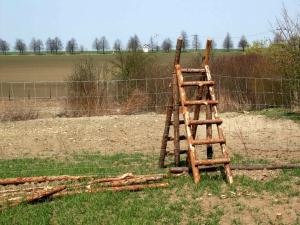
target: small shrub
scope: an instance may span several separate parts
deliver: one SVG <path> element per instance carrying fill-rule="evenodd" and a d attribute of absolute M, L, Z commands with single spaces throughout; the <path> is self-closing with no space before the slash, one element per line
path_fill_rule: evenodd
<path fill-rule="evenodd" d="M 68 84 L 68 95 L 66 101 L 66 116 L 90 116 L 95 115 L 101 111 L 104 98 L 104 90 L 103 86 L 99 80 L 100 69 L 99 69 L 91 58 L 87 58 L 85 59 L 81 59 L 80 62 L 75 65 L 72 74 L 67 78 Z"/>

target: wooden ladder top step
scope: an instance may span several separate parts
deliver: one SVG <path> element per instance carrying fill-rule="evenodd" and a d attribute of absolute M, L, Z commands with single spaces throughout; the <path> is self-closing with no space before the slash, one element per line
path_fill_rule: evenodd
<path fill-rule="evenodd" d="M 224 144 L 226 143 L 225 139 L 221 139 L 217 138 L 215 139 L 211 139 L 197 140 L 193 140 L 192 143 L 194 145 L 203 145 L 207 144 L 205 145 L 210 144 Z"/>
<path fill-rule="evenodd" d="M 185 101 L 184 104 L 185 106 L 190 105 L 217 105 L 218 103 L 218 101 L 212 100 L 187 100 L 189 101 Z"/>
<path fill-rule="evenodd" d="M 183 82 L 179 85 L 184 86 L 197 86 L 201 87 L 202 86 L 212 86 L 216 83 L 213 81 L 187 81 Z"/>
<path fill-rule="evenodd" d="M 179 138 L 179 140 L 185 140 L 186 138 L 186 136 L 184 135 L 180 135 Z M 174 137 L 168 137 L 168 141 L 174 141 Z"/>
<path fill-rule="evenodd" d="M 184 124 L 185 123 L 184 120 L 179 120 L 179 124 Z M 174 121 L 170 121 L 170 125 L 174 125 Z"/>
<path fill-rule="evenodd" d="M 224 121 L 221 119 L 210 119 L 208 120 L 191 120 L 189 121 L 189 125 L 199 125 L 214 124 L 220 124 Z"/>
<path fill-rule="evenodd" d="M 221 164 L 226 164 L 230 163 L 230 159 L 224 158 L 220 158 L 222 159 L 214 159 L 200 160 L 196 160 L 195 162 L 196 166 L 208 165 Z"/>
<path fill-rule="evenodd" d="M 181 68 L 181 72 L 184 73 L 204 73 L 207 71 L 203 68 L 199 68 L 201 69 L 197 68 Z"/>

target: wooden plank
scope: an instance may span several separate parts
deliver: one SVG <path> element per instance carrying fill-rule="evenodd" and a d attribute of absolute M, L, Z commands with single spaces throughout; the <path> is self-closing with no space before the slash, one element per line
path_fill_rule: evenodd
<path fill-rule="evenodd" d="M 203 145 L 207 144 L 205 145 L 214 144 L 224 144 L 225 142 L 225 140 L 223 139 L 218 139 L 214 138 L 216 139 L 211 139 L 197 140 L 193 140 L 193 145 Z"/>
<path fill-rule="evenodd" d="M 205 86 L 212 86 L 216 83 L 213 81 L 183 81 L 185 82 L 181 83 L 181 86 L 200 86 L 198 87 Z"/>
<path fill-rule="evenodd" d="M 202 68 L 198 69 L 200 68 L 181 68 L 181 72 L 184 73 L 204 73 L 205 71 L 206 70 Z"/>
<path fill-rule="evenodd" d="M 191 125 L 195 125 L 195 124 L 199 125 L 214 124 L 220 124 L 224 121 L 221 119 L 210 119 L 208 120 L 190 120 L 189 124 Z"/>
<path fill-rule="evenodd" d="M 201 160 L 197 160 L 196 163 L 197 166 L 206 165 L 222 164 L 227 164 L 231 161 L 229 159 L 225 159 L 226 158 L 222 159 L 213 159 Z"/>
<path fill-rule="evenodd" d="M 214 100 L 190 100 L 186 101 L 187 100 L 183 101 L 183 103 L 185 106 L 192 105 L 214 105 L 218 104 L 218 101 Z"/>

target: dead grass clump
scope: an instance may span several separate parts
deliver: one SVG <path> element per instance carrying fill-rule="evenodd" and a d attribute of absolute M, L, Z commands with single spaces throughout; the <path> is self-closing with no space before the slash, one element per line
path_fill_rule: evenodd
<path fill-rule="evenodd" d="M 246 55 L 231 55 L 217 56 L 211 60 L 211 69 L 213 74 L 230 76 L 235 77 L 277 77 L 281 76 L 278 66 L 274 63 L 272 59 L 266 55 L 252 54 L 248 54 Z"/>
<path fill-rule="evenodd" d="M 2 108 L 0 112 L 0 120 L 1 122 L 10 121 L 21 121 L 37 119 L 39 116 L 39 115 L 38 111 L 34 110 L 31 108 L 25 107 L 15 104 L 13 105 L 7 105 L 3 107 Z"/>
<path fill-rule="evenodd" d="M 126 114 L 133 114 L 148 111 L 148 106 L 150 102 L 150 98 L 147 95 L 147 94 L 139 90 L 140 89 L 137 89 L 133 90 L 127 101 L 123 104 L 122 108 L 121 113 Z"/>

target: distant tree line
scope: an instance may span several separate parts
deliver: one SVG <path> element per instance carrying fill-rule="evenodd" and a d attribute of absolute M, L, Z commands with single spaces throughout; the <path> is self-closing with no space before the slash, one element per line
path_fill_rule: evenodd
<path fill-rule="evenodd" d="M 104 54 L 108 51 L 113 51 L 117 52 L 126 50 L 132 52 L 141 51 L 143 47 L 147 47 L 150 52 L 156 52 L 161 50 L 165 52 L 169 52 L 175 47 L 172 42 L 170 38 L 164 39 L 160 45 L 158 43 L 152 35 L 148 42 L 145 46 L 142 46 L 141 42 L 138 36 L 135 34 L 129 38 L 126 46 L 124 47 L 120 39 L 116 39 L 111 47 L 106 37 L 95 38 L 92 44 L 92 48 L 98 53 Z M 53 38 L 49 37 L 45 42 L 45 43 L 40 39 L 33 38 L 27 47 L 26 43 L 21 39 L 16 39 L 13 49 L 20 54 L 24 54 L 28 50 L 36 54 L 40 54 L 43 52 L 47 52 L 51 54 L 57 54 L 64 51 L 69 54 L 73 54 L 77 53 L 84 52 L 84 46 L 82 45 L 79 46 L 75 38 L 71 38 L 71 39 L 67 41 L 64 48 L 62 41 L 58 36 Z M 181 33 L 181 37 L 183 38 L 183 43 L 182 50 L 185 51 L 191 50 L 198 51 L 201 47 L 201 43 L 198 34 L 193 34 L 190 42 L 188 33 L 184 29 Z M 231 36 L 228 32 L 224 39 L 222 48 L 223 47 L 227 52 L 234 48 L 234 44 Z M 0 50 L 3 55 L 6 55 L 10 50 L 10 46 L 8 42 L 4 40 L 0 39 Z M 243 35 L 237 44 L 237 47 L 244 51 L 249 45 L 247 40 L 245 36 Z M 282 38 L 278 35 L 274 37 L 274 43 L 280 42 Z M 213 39 L 213 48 L 215 49 L 217 46 L 216 42 Z"/>

